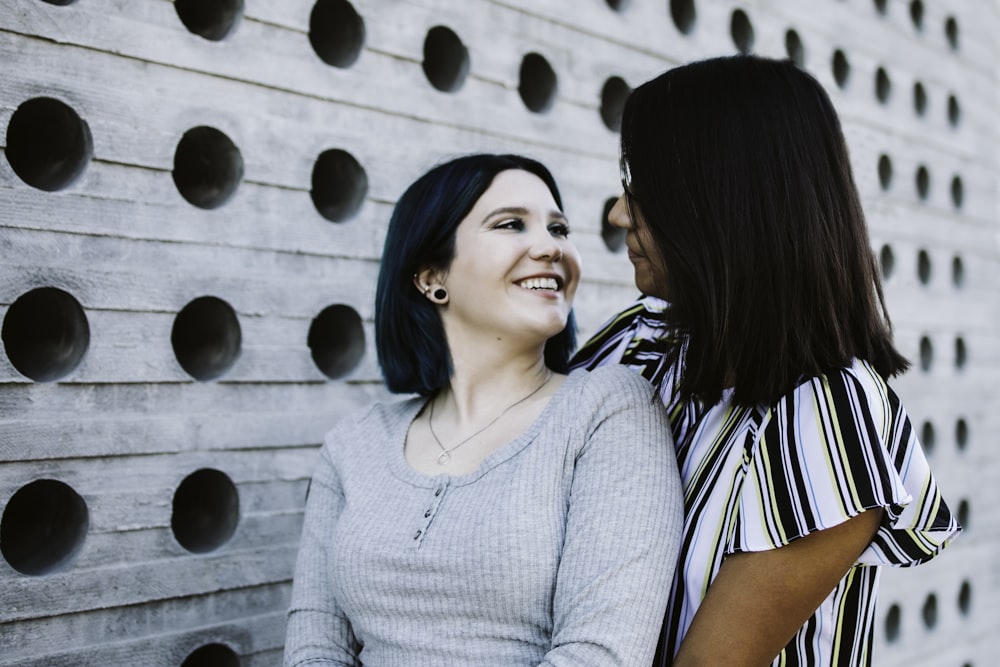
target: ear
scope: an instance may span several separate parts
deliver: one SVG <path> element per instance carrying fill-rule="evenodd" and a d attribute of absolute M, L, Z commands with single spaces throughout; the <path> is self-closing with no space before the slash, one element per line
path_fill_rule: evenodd
<path fill-rule="evenodd" d="M 429 267 L 424 267 L 414 274 L 413 279 L 413 283 L 417 291 L 433 301 L 434 300 L 431 296 L 435 288 L 439 287 L 443 284 L 444 276 L 434 269 Z"/>

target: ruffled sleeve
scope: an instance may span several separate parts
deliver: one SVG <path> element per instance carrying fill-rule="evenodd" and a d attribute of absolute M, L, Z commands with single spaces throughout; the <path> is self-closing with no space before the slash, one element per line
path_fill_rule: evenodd
<path fill-rule="evenodd" d="M 835 526 L 868 509 L 885 507 L 885 517 L 873 541 L 858 559 L 858 564 L 908 566 L 921 563 L 937 555 L 961 529 L 942 498 L 908 417 L 895 394 L 866 362 L 858 362 L 851 368 L 807 381 L 782 398 L 763 418 L 757 431 L 750 434 L 745 454 L 746 472 L 727 546 L 729 552 L 758 551 L 776 548 L 815 531 Z"/>

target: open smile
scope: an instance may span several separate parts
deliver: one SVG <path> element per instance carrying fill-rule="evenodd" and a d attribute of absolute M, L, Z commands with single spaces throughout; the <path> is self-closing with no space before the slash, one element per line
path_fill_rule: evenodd
<path fill-rule="evenodd" d="M 515 282 L 521 288 L 533 291 L 542 291 L 557 292 L 562 289 L 562 279 L 554 276 L 548 276 L 544 277 L 531 277 Z"/>

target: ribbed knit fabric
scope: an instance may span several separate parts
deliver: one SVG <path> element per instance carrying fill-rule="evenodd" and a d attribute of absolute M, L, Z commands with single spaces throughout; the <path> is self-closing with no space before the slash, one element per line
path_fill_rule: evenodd
<path fill-rule="evenodd" d="M 359 416 L 343 421 L 327 435 L 309 494 L 288 622 L 284 665 L 449 666 L 643 666 L 651 662 L 673 574 L 682 526 L 682 502 L 669 425 L 647 382 L 628 369 L 610 365 L 590 373 L 575 371 L 561 386 L 529 431 L 492 453 L 475 472 L 461 476 L 425 476 L 408 467 L 403 452 L 406 432 L 426 399 L 377 405 Z"/>

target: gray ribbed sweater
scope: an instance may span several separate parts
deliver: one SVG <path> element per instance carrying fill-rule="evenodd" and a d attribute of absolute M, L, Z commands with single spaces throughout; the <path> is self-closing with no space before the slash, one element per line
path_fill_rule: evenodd
<path fill-rule="evenodd" d="M 682 524 L 682 498 L 668 424 L 646 381 L 628 369 L 610 365 L 589 373 L 573 372 L 527 432 L 489 455 L 476 472 L 461 476 L 425 476 L 408 467 L 403 452 L 406 433 L 425 398 L 376 405 L 359 416 L 342 421 L 327 436 L 309 494 L 288 622 L 284 665 L 451 666 L 647 666 L 651 661 L 673 574 Z"/>

